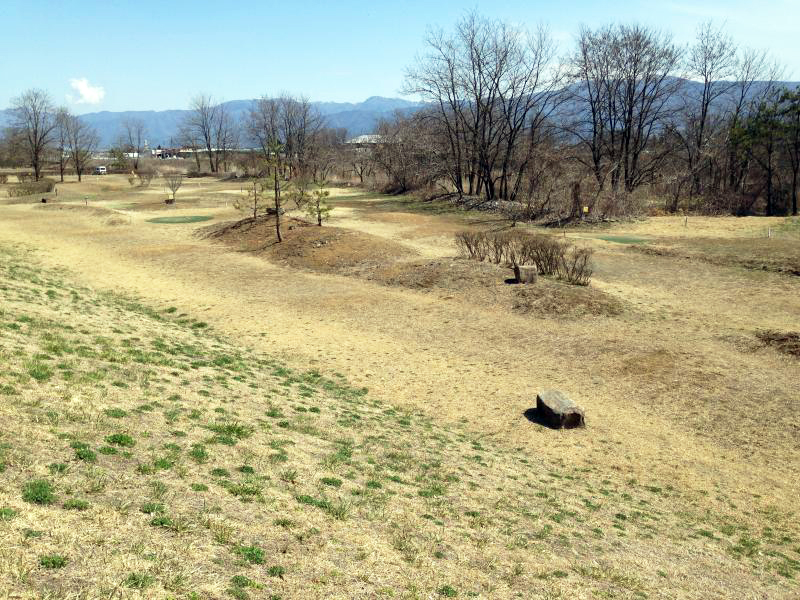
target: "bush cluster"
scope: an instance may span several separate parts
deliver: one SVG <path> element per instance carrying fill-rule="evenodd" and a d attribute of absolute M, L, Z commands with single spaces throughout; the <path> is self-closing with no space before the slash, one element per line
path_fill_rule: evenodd
<path fill-rule="evenodd" d="M 579 248 L 568 242 L 559 240 L 551 236 L 539 234 L 531 235 L 517 230 L 501 232 L 463 231 L 456 234 L 455 238 L 456 244 L 462 256 L 475 260 L 491 262 L 508 266 L 535 265 L 539 274 L 555 276 L 575 285 L 588 285 L 592 273 L 591 258 L 593 251 L 588 248 Z"/>
<path fill-rule="evenodd" d="M 19 197 L 52 192 L 55 185 L 55 181 L 48 178 L 44 178 L 37 181 L 26 181 L 9 187 L 8 192 L 9 197 Z"/>

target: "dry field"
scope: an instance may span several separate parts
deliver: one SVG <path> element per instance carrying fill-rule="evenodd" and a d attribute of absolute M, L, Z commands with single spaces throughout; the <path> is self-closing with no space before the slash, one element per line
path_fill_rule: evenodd
<path fill-rule="evenodd" d="M 595 248 L 595 275 L 588 289 L 546 279 L 524 289 L 504 283 L 511 271 L 458 258 L 451 237 L 464 227 L 497 229 L 505 225 L 489 216 L 342 189 L 333 190 L 333 218 L 322 230 L 287 220 L 286 243 L 276 247 L 267 223 L 231 229 L 238 183 L 187 179 L 174 207 L 164 206 L 162 188 L 131 189 L 123 177 L 110 176 L 65 184 L 48 204 L 0 202 L 0 598 L 797 598 L 800 594 L 800 425 L 800 370 L 793 333 L 800 331 L 799 227 L 783 219 L 661 218 L 553 233 Z M 553 432 L 526 419 L 538 389 L 561 388 L 587 409 L 587 428 Z"/>

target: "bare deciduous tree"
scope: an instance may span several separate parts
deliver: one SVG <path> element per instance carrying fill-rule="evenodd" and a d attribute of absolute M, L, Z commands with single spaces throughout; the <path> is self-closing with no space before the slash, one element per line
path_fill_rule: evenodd
<path fill-rule="evenodd" d="M 68 121 L 71 116 L 68 110 L 64 107 L 60 107 L 56 112 L 55 147 L 56 156 L 59 167 L 60 182 L 63 182 L 69 158 L 68 147 Z"/>
<path fill-rule="evenodd" d="M 176 195 L 178 190 L 181 186 L 183 181 L 183 174 L 176 172 L 168 172 L 164 174 L 164 180 L 166 185 L 171 191 L 171 199 L 168 200 L 168 203 L 174 203 L 176 199 Z"/>
<path fill-rule="evenodd" d="M 689 49 L 687 59 L 687 75 L 702 85 L 699 94 L 684 94 L 683 124 L 681 128 L 676 128 L 686 153 L 687 176 L 690 181 L 689 195 L 702 193 L 700 170 L 709 168 L 713 162 L 710 155 L 712 149 L 712 139 L 723 120 L 723 112 L 716 105 L 726 98 L 735 85 L 731 79 L 737 69 L 736 47 L 732 39 L 721 29 L 715 28 L 711 22 L 705 22 L 698 29 L 695 44 Z"/>
<path fill-rule="evenodd" d="M 129 118 L 122 121 L 126 151 L 132 154 L 133 165 L 134 171 L 138 171 L 139 165 L 147 135 L 147 131 L 146 124 L 141 119 L 135 118 Z"/>
<path fill-rule="evenodd" d="M 95 130 L 83 121 L 80 117 L 73 115 L 66 115 L 66 127 L 69 158 L 73 165 L 80 181 L 90 162 L 92 155 L 98 144 L 99 138 Z"/>
<path fill-rule="evenodd" d="M 453 35 L 437 32 L 427 38 L 428 53 L 406 75 L 406 91 L 420 95 L 432 105 L 427 115 L 445 142 L 438 155 L 453 187 L 458 195 L 484 194 L 489 201 L 498 198 L 513 200 L 520 191 L 528 162 L 534 159 L 538 143 L 551 115 L 565 98 L 560 89 L 564 71 L 555 63 L 556 47 L 544 27 L 533 33 L 471 14 L 459 22 Z"/>
<path fill-rule="evenodd" d="M 49 94 L 43 90 L 31 89 L 12 100 L 13 128 L 17 130 L 24 141 L 24 149 L 29 165 L 33 168 L 35 180 L 39 181 L 48 149 L 53 139 L 53 135 L 57 124 L 53 107 Z"/>
<path fill-rule="evenodd" d="M 572 100 L 577 110 L 568 131 L 577 139 L 587 158 L 581 160 L 591 168 L 600 188 L 609 177 L 613 190 L 621 187 L 628 192 L 654 180 L 661 165 L 669 155 L 671 148 L 651 144 L 658 134 L 668 126 L 675 110 L 671 101 L 679 90 L 682 80 L 677 76 L 682 53 L 668 34 L 662 34 L 642 26 L 627 26 L 621 25 L 593 30 L 582 28 L 577 49 L 571 61 L 577 79 Z"/>
<path fill-rule="evenodd" d="M 225 103 L 216 103 L 210 95 L 199 95 L 192 100 L 190 108 L 192 112 L 182 126 L 182 139 L 190 142 L 197 147 L 195 154 L 202 148 L 207 153 L 211 172 L 215 173 L 226 169 L 230 154 L 238 142 L 238 127 L 230 115 Z M 199 168 L 199 158 L 197 158 Z"/>

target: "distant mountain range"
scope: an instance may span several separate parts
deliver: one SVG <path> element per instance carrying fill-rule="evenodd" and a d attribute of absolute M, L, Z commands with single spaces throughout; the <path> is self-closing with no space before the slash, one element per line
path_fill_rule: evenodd
<path fill-rule="evenodd" d="M 326 120 L 328 127 L 345 128 L 348 138 L 373 132 L 381 119 L 390 117 L 397 111 L 408 114 L 420 109 L 424 104 L 403 99 L 374 96 L 360 103 L 322 102 L 312 102 L 312 104 Z M 138 118 L 146 122 L 149 147 L 177 145 L 177 134 L 179 126 L 190 112 L 189 110 L 166 110 L 164 111 L 133 111 L 113 112 L 105 111 L 81 115 L 83 119 L 97 130 L 100 137 L 100 146 L 103 150 L 116 144 L 123 129 L 122 124 L 125 119 Z M 225 103 L 231 115 L 240 122 L 246 118 L 256 100 L 233 100 Z M 702 87 L 700 83 L 692 81 L 685 81 L 684 95 L 699 97 Z M 10 110 L 0 110 L 0 129 L 11 122 Z M 766 82 L 757 82 L 751 90 L 751 94 L 756 94 L 762 90 Z M 791 89 L 800 86 L 800 82 L 782 82 L 777 85 Z M 573 107 L 569 104 L 561 109 L 566 115 Z M 680 99 L 676 96 L 672 102 L 679 103 Z"/>
<path fill-rule="evenodd" d="M 177 145 L 177 132 L 180 124 L 190 112 L 189 110 L 166 110 L 164 111 L 132 111 L 112 112 L 106 111 L 82 114 L 82 118 L 97 130 L 100 138 L 100 148 L 107 148 L 115 145 L 123 129 L 122 124 L 125 119 L 136 118 L 143 120 L 146 124 L 148 133 L 148 143 L 151 147 Z M 390 98 L 375 96 L 359 103 L 321 102 L 312 102 L 313 106 L 324 116 L 329 127 L 345 128 L 349 137 L 373 132 L 379 120 L 393 115 L 395 111 L 412 112 L 422 106 L 422 104 L 398 98 Z M 238 120 L 245 119 L 256 100 L 233 100 L 225 103 L 231 115 Z M 3 109 L 0 113 L 0 127 L 7 126 L 11 121 L 10 111 Z"/>

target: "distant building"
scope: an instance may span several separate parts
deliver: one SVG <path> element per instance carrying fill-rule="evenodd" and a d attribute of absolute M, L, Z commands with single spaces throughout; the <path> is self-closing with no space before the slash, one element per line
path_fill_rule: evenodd
<path fill-rule="evenodd" d="M 357 136 L 346 141 L 345 143 L 360 146 L 366 146 L 375 145 L 381 142 L 382 136 L 378 134 L 367 134 L 363 135 Z"/>
<path fill-rule="evenodd" d="M 184 158 L 180 155 L 181 153 L 192 152 L 185 149 L 179 148 L 163 148 L 159 145 L 158 147 L 150 151 L 152 157 L 158 159 L 169 159 Z"/>

